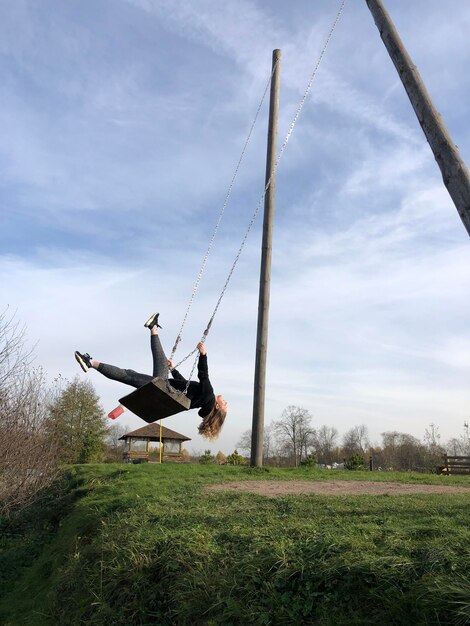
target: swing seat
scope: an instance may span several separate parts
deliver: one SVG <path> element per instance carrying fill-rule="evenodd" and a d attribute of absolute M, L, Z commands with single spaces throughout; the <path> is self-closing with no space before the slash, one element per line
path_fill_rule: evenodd
<path fill-rule="evenodd" d="M 148 423 L 151 423 L 163 418 L 182 412 L 190 408 L 190 400 L 185 394 L 175 389 L 168 385 L 166 380 L 161 378 L 154 378 L 153 380 L 124 397 L 120 398 L 119 402 L 128 409 Z"/>

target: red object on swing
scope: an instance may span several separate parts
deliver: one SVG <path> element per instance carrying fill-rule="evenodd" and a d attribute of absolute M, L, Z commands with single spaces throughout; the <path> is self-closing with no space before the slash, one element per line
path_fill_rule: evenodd
<path fill-rule="evenodd" d="M 108 415 L 109 418 L 114 420 L 124 413 L 124 409 L 122 405 L 118 405 L 116 408 L 111 411 Z"/>

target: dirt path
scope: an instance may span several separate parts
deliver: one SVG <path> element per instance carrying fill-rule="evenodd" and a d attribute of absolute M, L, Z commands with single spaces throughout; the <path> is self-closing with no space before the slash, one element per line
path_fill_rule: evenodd
<path fill-rule="evenodd" d="M 466 493 L 470 495 L 470 487 L 450 486 L 440 485 L 408 484 L 389 482 L 357 481 L 346 481 L 247 481 L 214 485 L 208 488 L 208 491 L 223 491 L 250 492 L 265 496 L 272 497 L 294 494 L 339 495 L 386 495 L 429 494 L 459 494 Z"/>

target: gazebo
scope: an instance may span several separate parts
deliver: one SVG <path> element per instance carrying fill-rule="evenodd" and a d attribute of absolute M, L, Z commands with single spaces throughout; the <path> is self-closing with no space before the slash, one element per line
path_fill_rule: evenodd
<path fill-rule="evenodd" d="M 158 423 L 152 423 L 143 427 L 125 434 L 119 439 L 125 442 L 123 457 L 125 462 L 136 463 L 149 462 L 153 456 L 156 462 L 184 462 L 183 453 L 184 449 L 183 442 L 192 440 L 184 435 L 163 426 Z M 151 443 L 157 444 L 151 447 Z"/>

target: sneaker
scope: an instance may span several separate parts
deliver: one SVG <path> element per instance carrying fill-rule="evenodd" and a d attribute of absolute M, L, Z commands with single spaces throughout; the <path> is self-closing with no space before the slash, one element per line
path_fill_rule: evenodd
<path fill-rule="evenodd" d="M 158 324 L 159 313 L 155 313 L 145 322 L 144 326 L 150 329 L 151 329 L 155 326 L 157 326 L 157 328 L 163 328 Z"/>
<path fill-rule="evenodd" d="M 86 353 L 83 354 L 77 351 L 75 351 L 75 358 L 84 372 L 87 372 L 92 366 L 90 354 Z"/>

